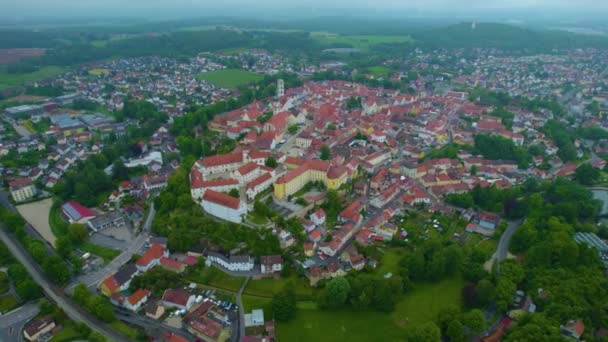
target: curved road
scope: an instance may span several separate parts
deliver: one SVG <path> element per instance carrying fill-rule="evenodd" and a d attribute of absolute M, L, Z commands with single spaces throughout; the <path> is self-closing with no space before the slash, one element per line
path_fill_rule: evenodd
<path fill-rule="evenodd" d="M 98 320 L 75 304 L 69 297 L 64 294 L 62 289 L 55 286 L 44 276 L 41 268 L 16 240 L 12 235 L 7 234 L 4 225 L 0 223 L 0 237 L 11 253 L 25 268 L 32 277 L 33 280 L 42 288 L 46 295 L 62 309 L 70 319 L 78 322 L 82 322 L 94 330 L 115 341 L 128 341 L 127 337 L 113 330 L 106 324 Z M 1 201 L 3 206 L 14 212 L 15 210 L 11 203 L 6 201 Z M 7 193 L 3 192 L 0 196 L 0 198 L 4 197 Z"/>
<path fill-rule="evenodd" d="M 496 253 L 494 254 L 492 260 L 497 262 L 497 270 L 500 271 L 499 267 L 499 263 L 504 260 L 505 260 L 508 254 L 508 250 L 511 239 L 518 227 L 522 224 L 523 220 L 519 219 L 521 220 L 508 221 L 508 225 L 506 230 L 502 234 L 497 247 Z"/>

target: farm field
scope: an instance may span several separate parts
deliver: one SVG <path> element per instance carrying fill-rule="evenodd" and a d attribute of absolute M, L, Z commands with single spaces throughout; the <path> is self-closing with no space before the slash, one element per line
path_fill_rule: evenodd
<path fill-rule="evenodd" d="M 412 38 L 408 36 L 359 35 L 341 35 L 333 33 L 323 32 L 311 32 L 311 37 L 319 43 L 323 45 L 327 45 L 329 46 L 337 44 L 352 46 L 350 47 L 364 50 L 368 50 L 372 45 L 383 43 L 400 43 L 413 42 Z"/>
<path fill-rule="evenodd" d="M 17 86 L 23 85 L 24 83 L 36 81 L 56 76 L 65 72 L 67 68 L 55 66 L 48 66 L 40 69 L 36 71 L 31 73 L 17 74 L 8 73 L 0 69 L 0 89 Z"/>
<path fill-rule="evenodd" d="M 256 74 L 251 72 L 235 69 L 225 69 L 223 70 L 213 71 L 199 74 L 195 77 L 199 80 L 204 80 L 209 82 L 217 86 L 225 88 L 234 88 L 254 82 L 258 81 L 263 79 L 263 75 Z"/>

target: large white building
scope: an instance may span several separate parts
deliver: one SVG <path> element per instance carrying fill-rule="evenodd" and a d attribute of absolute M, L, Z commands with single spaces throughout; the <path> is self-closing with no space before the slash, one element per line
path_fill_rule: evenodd
<path fill-rule="evenodd" d="M 254 268 L 254 260 L 251 256 L 247 255 L 234 256 L 226 257 L 220 254 L 212 252 L 208 254 L 206 261 L 208 265 L 215 264 L 220 266 L 228 270 L 233 271 L 239 271 L 243 272 L 250 271 Z"/>
<path fill-rule="evenodd" d="M 260 193 L 267 189 L 273 184 L 274 180 L 273 174 L 269 172 L 265 172 L 260 176 L 254 179 L 254 180 L 247 184 L 247 188 L 246 192 L 248 200 L 253 200 Z"/>
<path fill-rule="evenodd" d="M 247 207 L 245 203 L 239 199 L 213 190 L 208 189 L 203 193 L 201 204 L 204 210 L 208 213 L 219 218 L 236 223 L 241 223 L 243 216 L 247 214 Z"/>
<path fill-rule="evenodd" d="M 36 189 L 31 179 L 29 178 L 19 178 L 9 183 L 10 192 L 12 197 L 15 202 L 23 202 L 32 199 L 36 193 Z"/>

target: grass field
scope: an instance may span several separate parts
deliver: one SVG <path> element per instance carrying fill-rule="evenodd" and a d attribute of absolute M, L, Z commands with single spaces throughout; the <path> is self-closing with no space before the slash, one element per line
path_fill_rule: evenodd
<path fill-rule="evenodd" d="M 398 274 L 399 270 L 399 264 L 404 254 L 404 250 L 397 248 L 391 248 L 387 249 L 381 260 L 377 269 L 376 270 L 377 274 L 384 276 L 387 272 L 388 273 Z"/>
<path fill-rule="evenodd" d="M 53 336 L 50 342 L 64 342 L 71 341 L 83 338 L 82 334 L 74 329 L 74 328 L 70 326 L 66 326 Z"/>
<path fill-rule="evenodd" d="M 332 46 L 336 44 L 347 45 L 362 50 L 369 50 L 371 46 L 382 43 L 392 43 L 413 42 L 412 38 L 408 36 L 394 36 L 372 35 L 362 35 L 358 36 L 354 35 L 341 35 L 333 33 L 323 32 L 311 32 L 311 37 L 319 43 L 323 45 Z"/>
<path fill-rule="evenodd" d="M 286 286 L 293 286 L 298 300 L 310 300 L 313 292 L 313 290 L 308 284 L 307 279 L 298 279 L 295 277 L 276 279 L 270 278 L 260 279 L 258 280 L 250 279 L 243 293 L 255 296 L 270 297 L 275 293 L 280 291 Z"/>
<path fill-rule="evenodd" d="M 87 72 L 91 75 L 98 76 L 107 74 L 111 70 L 100 68 L 95 68 L 90 70 Z"/>
<path fill-rule="evenodd" d="M 0 313 L 4 313 L 9 311 L 19 306 L 19 304 L 17 300 L 12 296 L 6 296 L 4 297 L 0 297 Z"/>
<path fill-rule="evenodd" d="M 265 217 L 260 215 L 255 212 L 251 212 L 247 217 L 247 220 L 255 224 L 260 225 L 264 225 L 268 223 L 268 219 Z"/>
<path fill-rule="evenodd" d="M 121 251 L 101 246 L 86 242 L 79 246 L 79 249 L 84 250 L 82 251 L 88 252 L 103 258 L 105 263 L 109 262 L 118 256 L 121 252 Z"/>
<path fill-rule="evenodd" d="M 40 69 L 36 71 L 31 73 L 17 74 L 7 73 L 3 71 L 0 71 L 0 89 L 16 86 L 23 85 L 24 83 L 36 81 L 45 79 L 56 76 L 65 72 L 67 69 L 63 67 L 53 66 L 48 66 Z"/>
<path fill-rule="evenodd" d="M 223 69 L 225 70 L 220 70 L 197 74 L 196 78 L 199 80 L 204 80 L 209 82 L 217 86 L 225 88 L 235 88 L 239 86 L 244 85 L 261 80 L 264 76 L 257 74 L 241 70 L 235 69 Z"/>
<path fill-rule="evenodd" d="M 200 284 L 207 285 L 212 287 L 230 292 L 238 292 L 244 280 L 244 277 L 237 277 L 226 274 L 218 269 L 214 267 L 205 267 L 200 274 L 190 275 L 187 280 Z"/>
<path fill-rule="evenodd" d="M 391 69 L 385 66 L 373 66 L 367 68 L 366 72 L 371 74 L 375 77 L 386 77 L 390 75 L 392 71 Z"/>
<path fill-rule="evenodd" d="M 362 312 L 349 310 L 335 311 L 324 311 L 316 309 L 313 303 L 308 302 L 298 303 L 296 319 L 288 323 L 277 323 L 277 336 L 279 340 L 318 341 L 362 341 L 401 341 L 408 328 L 426 322 L 435 320 L 438 313 L 444 307 L 455 304 L 460 305 L 460 291 L 465 282 L 460 278 L 451 278 L 435 284 L 420 284 L 413 290 L 403 296 L 392 313 Z M 257 298 L 243 297 L 243 304 L 246 309 L 256 307 L 267 308 L 270 302 Z"/>

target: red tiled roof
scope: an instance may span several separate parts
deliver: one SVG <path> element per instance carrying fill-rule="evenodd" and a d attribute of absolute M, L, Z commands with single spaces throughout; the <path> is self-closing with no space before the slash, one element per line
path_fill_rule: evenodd
<path fill-rule="evenodd" d="M 202 159 L 202 166 L 209 167 L 230 164 L 243 162 L 243 155 L 240 153 L 229 153 L 229 154 L 210 156 L 211 157 L 206 157 Z"/>
<path fill-rule="evenodd" d="M 32 184 L 32 180 L 29 178 L 19 178 L 14 180 L 9 183 L 9 186 L 11 190 L 15 190 Z"/>
<path fill-rule="evenodd" d="M 347 170 L 344 166 L 338 166 L 336 167 L 331 167 L 328 172 L 327 177 L 330 179 L 335 179 L 339 178 L 348 171 Z"/>
<path fill-rule="evenodd" d="M 136 264 L 140 266 L 144 267 L 150 264 L 150 262 L 156 259 L 160 259 L 163 256 L 165 249 L 162 245 L 158 244 L 152 244 L 148 250 L 144 253 L 144 255 L 139 258 Z"/>
<path fill-rule="evenodd" d="M 119 289 L 119 285 L 117 281 L 114 277 L 113 275 L 108 277 L 101 283 L 106 286 L 110 292 L 114 292 Z"/>
<path fill-rule="evenodd" d="M 238 209 L 240 205 L 240 199 L 227 195 L 223 193 L 212 190 L 207 190 L 203 196 L 203 200 L 234 209 Z"/>
<path fill-rule="evenodd" d="M 329 165 L 328 161 L 316 160 L 309 160 L 294 170 L 279 178 L 276 183 L 282 184 L 287 183 L 296 178 L 305 172 L 312 169 L 318 171 L 327 172 Z"/>
<path fill-rule="evenodd" d="M 163 257 L 160 260 L 161 265 L 177 270 L 180 269 L 183 264 L 181 262 L 171 259 Z"/>
<path fill-rule="evenodd" d="M 259 166 L 258 164 L 251 162 L 248 163 L 238 168 L 238 170 L 237 170 L 240 175 L 244 175 L 248 174 L 253 171 L 257 169 Z"/>
<path fill-rule="evenodd" d="M 260 176 L 256 178 L 249 183 L 247 185 L 247 189 L 251 189 L 267 181 L 268 180 L 272 177 L 270 173 L 265 173 Z"/>
<path fill-rule="evenodd" d="M 163 294 L 162 299 L 163 301 L 180 305 L 185 306 L 187 303 L 190 296 L 186 291 L 178 289 L 177 290 L 171 289 L 167 289 Z"/>
<path fill-rule="evenodd" d="M 131 305 L 135 305 L 141 301 L 142 299 L 150 294 L 150 291 L 143 289 L 138 289 L 137 291 L 130 296 L 128 297 L 128 301 Z"/>

